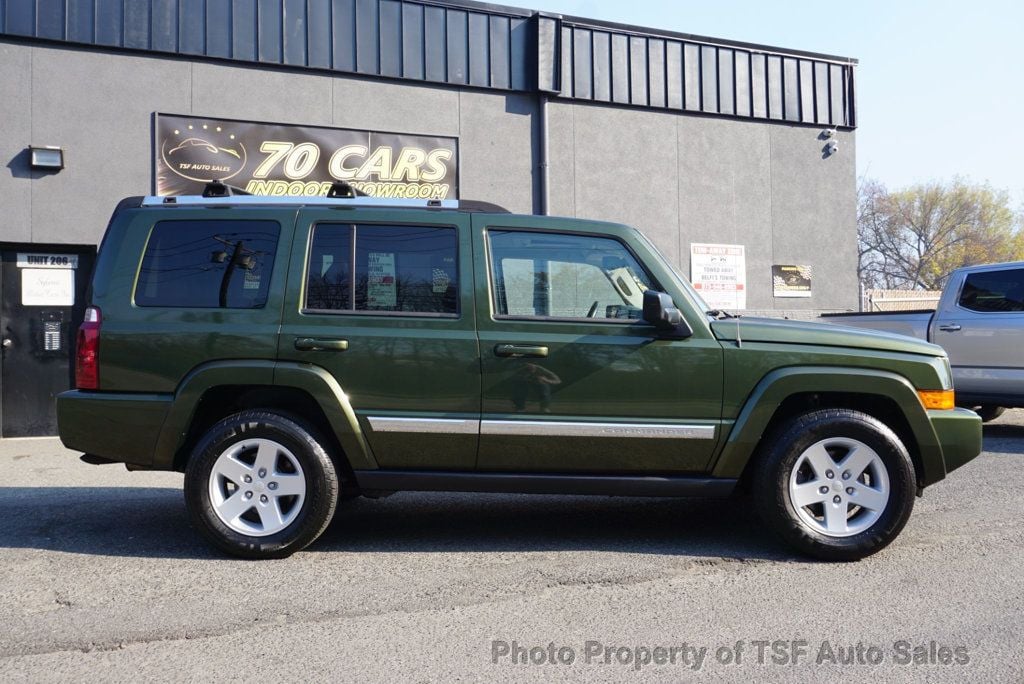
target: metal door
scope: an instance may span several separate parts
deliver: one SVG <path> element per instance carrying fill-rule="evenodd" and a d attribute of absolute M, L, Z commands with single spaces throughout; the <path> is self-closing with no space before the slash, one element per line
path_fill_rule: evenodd
<path fill-rule="evenodd" d="M 43 436 L 56 434 L 55 396 L 73 386 L 75 337 L 84 309 L 85 293 L 94 258 L 95 248 L 43 248 L 33 245 L 22 248 L 10 248 L 2 250 L 2 276 L 0 280 L 0 327 L 2 350 L 2 368 L 0 372 L 0 423 L 3 437 Z"/>

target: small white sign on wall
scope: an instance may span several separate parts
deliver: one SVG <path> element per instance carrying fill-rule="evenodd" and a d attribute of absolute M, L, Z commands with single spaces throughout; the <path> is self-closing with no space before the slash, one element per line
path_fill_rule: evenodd
<path fill-rule="evenodd" d="M 22 306 L 56 306 L 60 307 L 73 306 L 75 302 L 74 270 L 69 268 L 21 268 Z"/>
<path fill-rule="evenodd" d="M 740 245 L 691 243 L 691 283 L 710 307 L 714 309 L 739 310 L 746 308 L 746 290 L 745 247 Z"/>

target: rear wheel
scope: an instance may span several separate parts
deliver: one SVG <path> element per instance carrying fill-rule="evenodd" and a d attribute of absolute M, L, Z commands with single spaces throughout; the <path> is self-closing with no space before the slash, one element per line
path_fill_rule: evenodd
<path fill-rule="evenodd" d="M 871 416 L 847 409 L 830 409 L 808 413 L 791 421 L 773 435 L 757 462 L 753 483 L 757 505 L 767 524 L 785 540 L 802 552 L 826 560 L 858 560 L 883 548 L 899 534 L 913 509 L 916 483 L 913 464 L 904 446 L 892 430 Z"/>
<path fill-rule="evenodd" d="M 244 411 L 220 421 L 207 432 L 193 451 L 186 470 L 185 485 L 186 504 L 193 524 L 213 545 L 230 554 L 247 558 L 276 558 L 288 556 L 310 544 L 323 532 L 333 515 L 338 498 L 339 483 L 334 464 L 311 429 L 292 418 L 266 411 Z"/>

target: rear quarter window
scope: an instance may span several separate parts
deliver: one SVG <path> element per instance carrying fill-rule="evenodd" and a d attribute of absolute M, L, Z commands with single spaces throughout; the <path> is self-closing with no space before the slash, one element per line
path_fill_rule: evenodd
<path fill-rule="evenodd" d="M 280 225 L 274 221 L 162 221 L 155 224 L 146 247 L 135 290 L 134 304 L 143 307 L 222 308 L 252 309 L 265 307 L 268 295 L 271 275 L 280 235 Z"/>

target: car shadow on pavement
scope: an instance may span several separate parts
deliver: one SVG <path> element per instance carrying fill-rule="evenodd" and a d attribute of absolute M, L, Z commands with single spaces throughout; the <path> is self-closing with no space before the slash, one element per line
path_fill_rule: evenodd
<path fill-rule="evenodd" d="M 339 503 L 338 512 L 325 534 L 308 549 L 314 552 L 400 553 L 513 552 L 576 550 L 677 555 L 696 557 L 800 561 L 768 533 L 751 509 L 747 499 L 685 499 L 421 493 L 401 493 L 382 500 L 357 499 Z M 135 487 L 0 487 L 0 518 L 5 521 L 5 533 L 0 536 L 0 548 L 26 548 L 92 555 L 156 558 L 224 559 L 223 555 L 205 543 L 190 526 L 180 489 Z"/>
<path fill-rule="evenodd" d="M 1006 424 L 996 424 L 983 425 L 983 448 L 984 452 L 1018 455 L 1024 454 L 1024 425 Z"/>
<path fill-rule="evenodd" d="M 377 552 L 517 552 L 579 550 L 736 558 L 794 560 L 772 536 L 754 513 L 747 498 L 697 499 L 481 494 L 402 493 L 380 500 L 358 499 L 340 504 L 335 519 L 314 548 L 322 551 Z"/>

